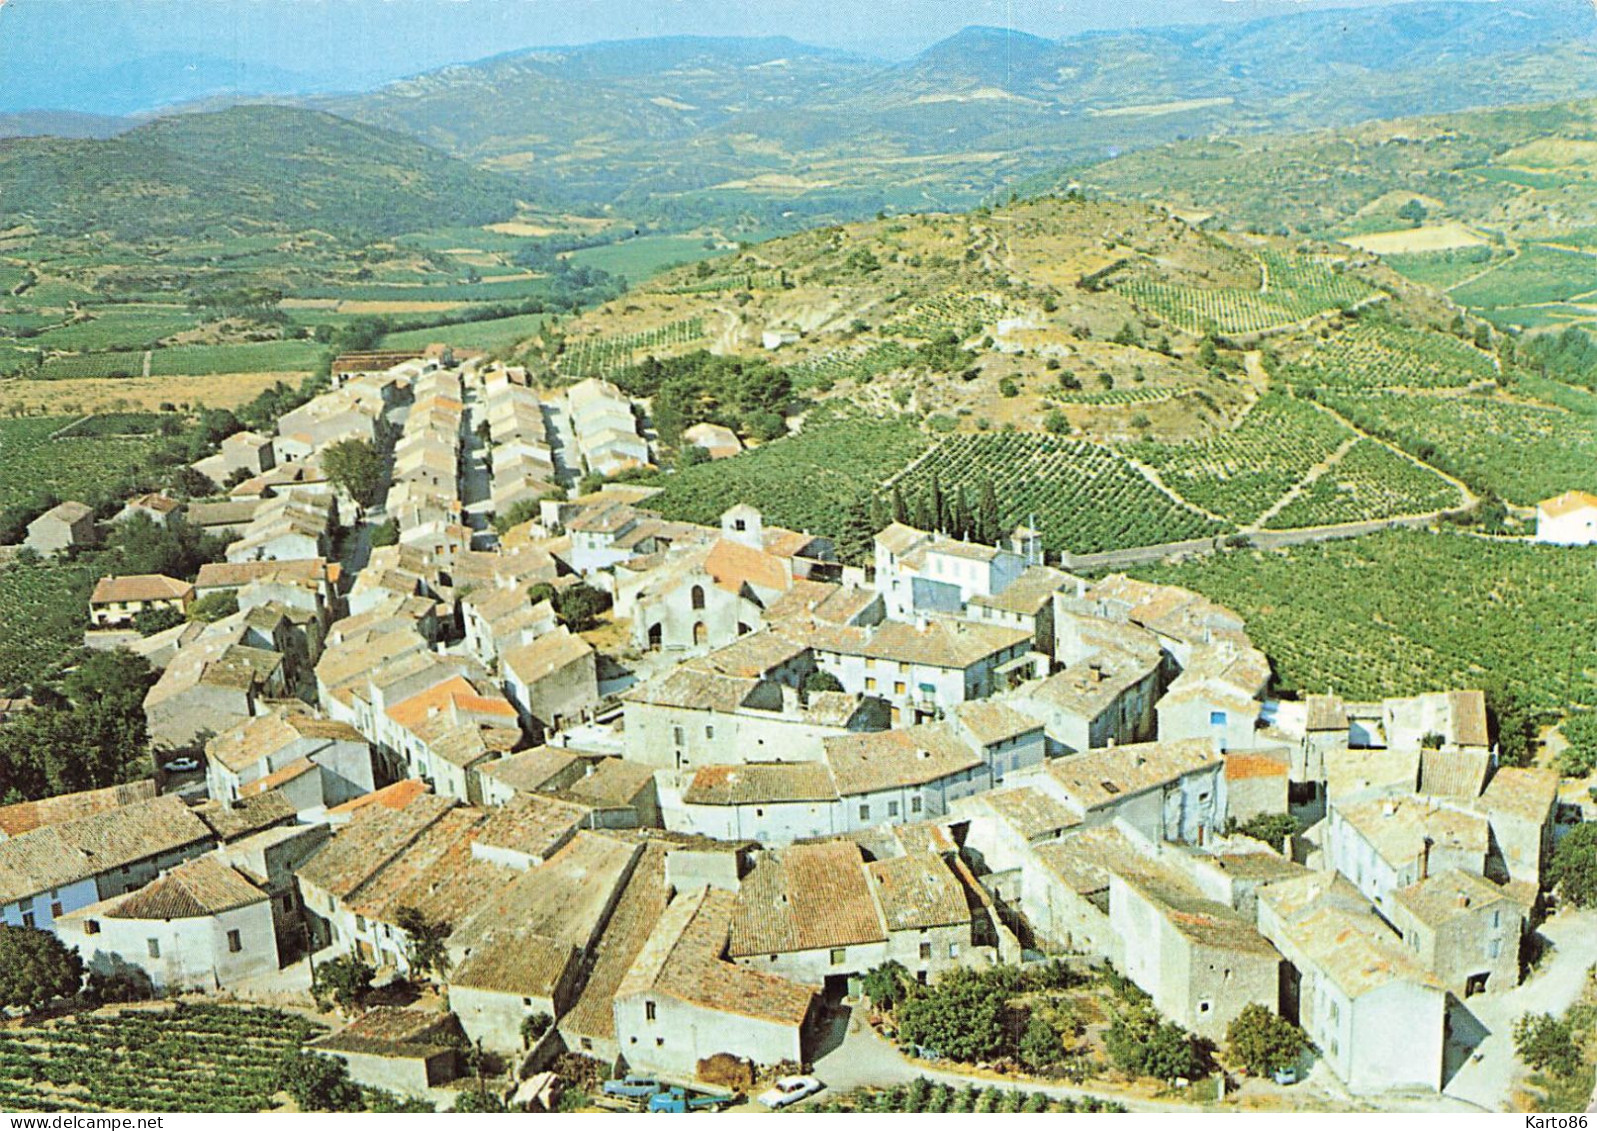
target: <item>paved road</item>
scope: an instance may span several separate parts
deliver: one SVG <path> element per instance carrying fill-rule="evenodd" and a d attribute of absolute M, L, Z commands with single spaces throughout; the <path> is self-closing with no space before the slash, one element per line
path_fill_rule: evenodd
<path fill-rule="evenodd" d="M 1467 1060 L 1445 1087 L 1445 1094 L 1493 1112 L 1505 1111 L 1519 1068 L 1513 1049 L 1512 1026 L 1522 1014 L 1538 1012 L 1560 1013 L 1576 1001 L 1584 986 L 1588 971 L 1597 960 L 1597 911 L 1563 910 L 1544 923 L 1539 931 L 1554 947 L 1539 969 L 1520 986 L 1504 994 L 1470 998 L 1466 1008 L 1486 1031 L 1474 1049 L 1480 1058 Z"/>

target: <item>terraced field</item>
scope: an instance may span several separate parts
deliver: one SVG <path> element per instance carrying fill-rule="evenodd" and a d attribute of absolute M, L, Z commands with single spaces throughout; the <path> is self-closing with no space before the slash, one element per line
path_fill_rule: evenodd
<path fill-rule="evenodd" d="M 557 362 L 558 369 L 565 375 L 575 377 L 606 376 L 632 365 L 641 351 L 688 344 L 704 337 L 703 319 L 695 317 L 680 320 L 650 330 L 619 335 L 583 338 L 567 343 Z"/>
<path fill-rule="evenodd" d="M 1349 389 L 1407 388 L 1412 389 L 1451 388 L 1495 381 L 1499 371 L 1491 356 L 1452 335 L 1398 326 L 1388 322 L 1366 321 L 1318 343 L 1281 374 L 1288 383 L 1302 386 Z"/>
<path fill-rule="evenodd" d="M 1352 307 L 1374 296 L 1371 288 L 1356 278 L 1342 273 L 1321 259 L 1260 252 L 1261 282 L 1259 289 L 1205 288 L 1171 284 L 1145 278 L 1130 279 L 1114 287 L 1138 306 L 1192 334 L 1250 334 L 1285 327 L 1314 316 Z"/>
<path fill-rule="evenodd" d="M 1429 513 L 1462 505 L 1464 500 L 1459 489 L 1434 471 L 1411 462 L 1380 443 L 1366 438 L 1357 440 L 1326 473 L 1318 477 L 1263 524 L 1270 529 L 1288 529 L 1364 521 L 1373 518 Z"/>

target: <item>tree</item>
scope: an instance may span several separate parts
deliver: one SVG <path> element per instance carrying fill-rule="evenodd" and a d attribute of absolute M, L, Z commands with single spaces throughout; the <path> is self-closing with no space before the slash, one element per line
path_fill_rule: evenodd
<path fill-rule="evenodd" d="M 862 979 L 862 987 L 867 997 L 880 1009 L 890 1010 L 903 1000 L 905 991 L 910 979 L 907 969 L 896 961 L 891 960 L 868 971 Z"/>
<path fill-rule="evenodd" d="M 1299 830 L 1299 822 L 1289 814 L 1259 814 L 1229 828 L 1227 832 L 1233 832 L 1263 842 L 1279 850 L 1288 836 L 1296 835 Z"/>
<path fill-rule="evenodd" d="M 987 545 L 997 545 L 1004 535 L 994 485 L 990 476 L 984 475 L 980 483 L 975 524 L 976 528 L 975 537 L 978 542 Z"/>
<path fill-rule="evenodd" d="M 464 1089 L 456 1098 L 450 1111 L 460 1113 L 483 1113 L 498 1114 L 507 1113 L 509 1109 L 498 1095 L 484 1087 Z"/>
<path fill-rule="evenodd" d="M 342 490 L 362 506 L 370 506 L 375 502 L 382 488 L 384 473 L 383 460 L 371 443 L 363 439 L 350 439 L 336 442 L 323 449 L 321 460 L 323 471 L 334 486 Z"/>
<path fill-rule="evenodd" d="M 1534 709 L 1519 692 L 1504 679 L 1498 677 L 1485 680 L 1485 694 L 1492 740 L 1499 748 L 1500 763 L 1510 766 L 1524 766 L 1530 763 L 1539 730 L 1537 717 Z"/>
<path fill-rule="evenodd" d="M 207 594 L 197 600 L 190 606 L 188 615 L 190 620 L 197 623 L 213 623 L 235 614 L 239 611 L 236 591 L 226 590 Z"/>
<path fill-rule="evenodd" d="M 1227 1028 L 1226 1040 L 1230 1056 L 1255 1076 L 1265 1076 L 1294 1065 L 1306 1049 L 1307 1040 L 1299 1028 L 1257 1002 L 1246 1005 Z"/>
<path fill-rule="evenodd" d="M 312 992 L 320 1004 L 329 1001 L 344 1013 L 360 1005 L 370 988 L 376 969 L 356 955 L 349 954 L 326 961 L 317 966 Z"/>
<path fill-rule="evenodd" d="M 528 1049 L 543 1037 L 553 1023 L 553 1019 L 548 1013 L 540 1012 L 523 1017 L 520 1027 L 520 1034 L 524 1049 Z"/>
<path fill-rule="evenodd" d="M 1044 421 L 1044 428 L 1050 433 L 1056 435 L 1068 435 L 1072 429 L 1068 416 L 1060 409 L 1051 409 L 1046 415 Z"/>
<path fill-rule="evenodd" d="M 570 631 L 578 633 L 588 631 L 597 626 L 600 615 L 610 607 L 611 602 L 609 596 L 581 581 L 557 592 L 554 603 L 556 613 L 560 620 Z"/>
<path fill-rule="evenodd" d="M 816 671 L 807 676 L 803 684 L 803 689 L 807 696 L 823 692 L 840 692 L 844 690 L 843 686 L 836 676 L 829 672 L 823 671 Z"/>
<path fill-rule="evenodd" d="M 452 928 L 448 922 L 430 919 L 414 907 L 406 906 L 399 909 L 394 923 L 407 937 L 407 955 L 412 973 L 425 977 L 435 976 L 441 978 L 447 975 L 450 964 L 446 943 Z"/>
<path fill-rule="evenodd" d="M 1584 777 L 1597 768 L 1597 712 L 1587 711 L 1572 712 L 1560 725 L 1559 732 L 1567 744 L 1559 755 L 1560 770 L 1565 776 Z"/>
<path fill-rule="evenodd" d="M 540 500 L 520 500 L 505 511 L 495 516 L 492 523 L 496 532 L 503 535 L 513 528 L 527 522 L 538 518 L 540 514 Z"/>
<path fill-rule="evenodd" d="M 913 995 L 903 1002 L 897 1013 L 901 1038 L 910 1043 L 934 1050 L 944 1056 L 963 1061 L 981 1061 L 1004 1053 L 1008 1041 L 1007 1000 L 1015 973 L 1010 967 L 974 971 L 963 969 L 950 970 L 930 989 Z"/>
<path fill-rule="evenodd" d="M 1029 1017 L 1017 1049 L 1020 1059 L 1033 1070 L 1039 1070 L 1059 1061 L 1064 1053 L 1059 1033 L 1038 1014 L 1033 1013 Z"/>
<path fill-rule="evenodd" d="M 1564 898 L 1578 907 L 1597 906 L 1597 822 L 1579 824 L 1557 843 L 1549 867 L 1549 880 Z"/>
<path fill-rule="evenodd" d="M 340 1059 L 296 1050 L 286 1057 L 280 1070 L 278 1087 L 290 1094 L 299 1110 L 307 1112 L 359 1112 L 364 1106 L 360 1090 L 348 1077 L 346 1064 Z"/>
<path fill-rule="evenodd" d="M 1163 1022 L 1150 1009 L 1140 1008 L 1115 1018 L 1105 1034 L 1105 1048 L 1115 1065 L 1130 1076 L 1170 1080 L 1198 1075 L 1202 1065 L 1190 1035 L 1174 1022 Z"/>
<path fill-rule="evenodd" d="M 1427 210 L 1422 202 L 1416 198 L 1412 198 L 1397 210 L 1398 217 L 1416 226 L 1422 224 L 1428 215 Z"/>
<path fill-rule="evenodd" d="M 892 517 L 894 522 L 907 525 L 910 519 L 910 515 L 902 493 L 900 484 L 895 480 L 891 490 L 891 497 Z"/>
<path fill-rule="evenodd" d="M 133 619 L 133 628 L 143 636 L 150 636 L 185 623 L 187 618 L 179 609 L 168 606 L 145 609 L 136 614 Z"/>
<path fill-rule="evenodd" d="M 1580 1067 L 1581 1057 L 1573 1029 L 1569 1022 L 1546 1013 L 1522 1015 L 1512 1027 L 1516 1053 L 1522 1062 L 1533 1069 L 1551 1072 L 1560 1076 L 1571 1076 Z"/>
<path fill-rule="evenodd" d="M 399 538 L 399 527 L 396 519 L 390 519 L 374 527 L 370 536 L 370 545 L 374 548 L 379 548 L 397 545 Z"/>
<path fill-rule="evenodd" d="M 43 1007 L 56 998 L 74 996 L 81 988 L 84 972 L 83 962 L 76 951 L 68 948 L 53 934 L 32 928 L 16 926 L 0 926 L 0 1006 L 18 1007 L 34 1010 Z"/>

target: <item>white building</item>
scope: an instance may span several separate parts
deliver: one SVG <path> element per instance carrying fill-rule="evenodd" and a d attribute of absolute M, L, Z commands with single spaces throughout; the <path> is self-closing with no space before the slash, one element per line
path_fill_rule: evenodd
<path fill-rule="evenodd" d="M 1572 491 L 1542 502 L 1537 505 L 1537 529 L 1534 540 L 1542 543 L 1571 546 L 1591 545 L 1597 542 L 1597 496 L 1583 491 Z"/>

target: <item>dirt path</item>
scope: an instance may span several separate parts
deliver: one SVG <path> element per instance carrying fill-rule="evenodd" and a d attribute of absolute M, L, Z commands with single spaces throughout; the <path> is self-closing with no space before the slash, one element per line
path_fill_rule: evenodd
<path fill-rule="evenodd" d="M 1479 502 L 1478 496 L 1462 481 L 1442 470 L 1416 457 L 1397 446 L 1361 428 L 1333 409 L 1319 402 L 1315 402 L 1315 407 L 1328 414 L 1361 437 L 1386 448 L 1416 466 L 1432 472 L 1456 487 L 1460 491 L 1462 502 L 1460 507 L 1472 507 Z M 1434 512 L 1437 516 L 1443 512 Z"/>
<path fill-rule="evenodd" d="M 1251 524 L 1243 528 L 1243 533 L 1253 533 L 1263 529 L 1272 518 L 1298 497 L 1312 484 L 1337 465 L 1360 440 L 1360 436 L 1354 435 L 1349 437 L 1332 452 L 1314 466 L 1295 484 Z"/>

